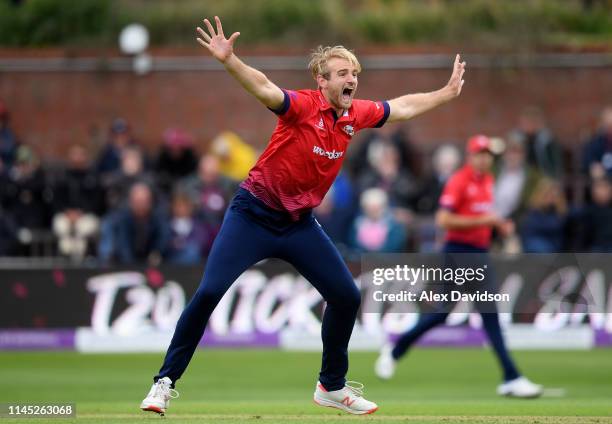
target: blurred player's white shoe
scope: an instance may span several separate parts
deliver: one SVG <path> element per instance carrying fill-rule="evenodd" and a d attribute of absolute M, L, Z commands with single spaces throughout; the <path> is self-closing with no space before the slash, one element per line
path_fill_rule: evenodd
<path fill-rule="evenodd" d="M 352 381 L 347 381 L 342 389 L 334 391 L 327 391 L 319 381 L 316 386 L 314 394 L 314 402 L 319 405 L 336 408 L 352 414 L 362 415 L 363 414 L 370 414 L 376 411 L 379 407 L 374 403 L 363 398 L 363 384 Z"/>
<path fill-rule="evenodd" d="M 543 387 L 530 381 L 525 377 L 518 377 L 518 378 L 505 382 L 498 386 L 497 391 L 498 395 L 520 398 L 535 398 L 540 396 L 543 391 Z"/>
<path fill-rule="evenodd" d="M 153 384 L 148 394 L 139 407 L 144 411 L 151 411 L 160 414 L 165 414 L 167 407 L 168 409 L 170 399 L 179 397 L 179 393 L 175 390 L 171 388 L 172 383 L 171 379 L 167 377 L 163 377 Z"/>
<path fill-rule="evenodd" d="M 382 348 L 380 352 L 379 356 L 375 363 L 375 374 L 380 378 L 386 380 L 392 378 L 395 372 L 397 361 L 393 358 L 392 354 L 393 346 L 389 344 L 385 344 Z"/>

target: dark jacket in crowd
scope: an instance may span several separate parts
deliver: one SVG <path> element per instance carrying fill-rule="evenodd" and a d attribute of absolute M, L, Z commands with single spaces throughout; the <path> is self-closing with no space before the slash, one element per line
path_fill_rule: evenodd
<path fill-rule="evenodd" d="M 581 220 L 582 244 L 582 250 L 589 252 L 596 252 L 607 253 L 612 252 L 612 206 L 605 206 L 592 204 L 585 207 L 581 216 Z"/>
<path fill-rule="evenodd" d="M 553 210 L 541 210 L 531 209 L 526 212 L 520 227 L 520 233 L 524 252 L 529 253 L 554 253 L 563 251 L 564 247 L 564 237 L 567 218 Z"/>
<path fill-rule="evenodd" d="M 121 167 L 121 153 L 119 149 L 115 145 L 108 143 L 103 149 L 100 153 L 97 160 L 96 167 L 96 171 L 101 174 L 105 174 L 119 170 Z"/>
<path fill-rule="evenodd" d="M 216 234 L 216 229 L 194 215 L 191 219 L 187 220 L 183 224 L 188 223 L 188 228 L 181 229 L 181 223 L 174 219 L 171 223 L 171 233 L 169 246 L 166 252 L 165 259 L 169 262 L 175 264 L 192 265 L 201 263 L 203 258 L 209 254 L 212 243 Z"/>
<path fill-rule="evenodd" d="M 42 169 L 38 168 L 30 174 L 17 177 L 9 177 L 4 180 L 2 191 L 3 196 L 2 203 L 6 210 L 10 211 L 17 226 L 32 229 L 48 228 L 50 224 L 51 213 L 52 190 L 47 186 L 46 178 Z"/>
<path fill-rule="evenodd" d="M 105 262 L 115 260 L 121 263 L 133 263 L 144 262 L 153 254 L 164 255 L 168 246 L 170 235 L 170 231 L 166 217 L 154 210 L 146 219 L 137 219 L 128 208 L 123 208 L 108 215 L 102 224 L 99 252 L 100 258 Z"/>
<path fill-rule="evenodd" d="M 155 164 L 155 170 L 159 183 L 164 191 L 169 192 L 174 184 L 179 180 L 190 175 L 195 172 L 198 165 L 198 159 L 193 149 L 189 148 L 183 149 L 178 157 L 174 157 L 166 146 L 162 148 Z"/>
<path fill-rule="evenodd" d="M 15 158 L 18 146 L 18 141 L 16 136 L 12 130 L 8 125 L 4 125 L 0 123 L 0 161 L 4 167 L 8 169 L 13 165 Z"/>
<path fill-rule="evenodd" d="M 103 197 L 101 188 L 96 174 L 87 170 L 73 169 L 68 169 L 57 181 L 55 185 L 54 196 L 54 209 L 57 214 L 68 209 L 77 209 L 98 215 L 102 213 L 103 209 Z"/>
<path fill-rule="evenodd" d="M 534 134 L 527 134 L 522 131 L 514 131 L 515 136 L 523 140 L 527 148 L 527 163 L 541 173 L 548 176 L 555 177 L 561 176 L 563 172 L 563 153 L 561 148 L 555 139 L 552 133 L 547 129 L 542 129 Z"/>
<path fill-rule="evenodd" d="M 612 177 L 612 135 L 600 131 L 588 141 L 584 148 L 582 160 L 582 172 L 588 175 L 590 167 L 593 163 L 600 163 L 606 171 L 607 176 Z"/>
<path fill-rule="evenodd" d="M 11 216 L 5 211 L 0 208 L 0 256 L 7 256 L 12 254 L 17 244 L 17 229 L 13 220 Z"/>

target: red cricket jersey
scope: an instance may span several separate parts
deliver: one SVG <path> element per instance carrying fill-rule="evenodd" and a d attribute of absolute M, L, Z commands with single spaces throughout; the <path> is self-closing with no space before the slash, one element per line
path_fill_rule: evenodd
<path fill-rule="evenodd" d="M 344 114 L 336 119 L 334 110 L 319 90 L 303 90 L 295 91 L 283 90 L 285 96 L 282 108 L 275 112 L 280 117 L 267 147 L 249 173 L 248 178 L 240 185 L 271 208 L 288 212 L 293 220 L 298 220 L 302 213 L 319 205 L 332 184 L 341 168 L 349 143 L 356 132 L 365 128 L 382 127 L 389 115 L 389 106 L 386 101 L 380 102 L 353 99 L 352 105 Z"/>
<path fill-rule="evenodd" d="M 482 174 L 477 172 L 469 165 L 465 165 L 450 177 L 445 186 L 439 201 L 440 207 L 446 208 L 457 214 L 467 216 L 477 216 L 492 212 L 493 204 L 493 187 L 494 181 L 493 176 L 489 173 Z M 492 230 L 491 226 L 480 226 L 467 229 L 458 229 L 448 230 L 445 237 L 446 241 L 466 244 L 481 248 L 489 248 Z"/>

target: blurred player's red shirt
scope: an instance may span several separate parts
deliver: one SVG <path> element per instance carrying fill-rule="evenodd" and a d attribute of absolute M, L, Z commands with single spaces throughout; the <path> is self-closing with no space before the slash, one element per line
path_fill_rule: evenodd
<path fill-rule="evenodd" d="M 493 204 L 493 189 L 494 179 L 490 173 L 479 173 L 468 163 L 451 176 L 445 186 L 439 201 L 440 206 L 449 210 L 454 213 L 465 216 L 476 216 L 492 212 Z M 491 226 L 480 226 L 467 229 L 455 229 L 446 231 L 446 241 L 466 244 L 482 248 L 489 248 L 492 230 Z"/>
<path fill-rule="evenodd" d="M 319 205 L 339 172 L 351 139 L 357 131 L 366 128 L 382 127 L 389 115 L 389 106 L 387 102 L 377 102 L 355 99 L 343 116 L 336 118 L 334 110 L 319 90 L 305 90 L 295 91 L 283 90 L 285 94 L 284 104 L 280 110 L 274 112 L 280 117 L 267 147 L 249 173 L 248 178 L 240 185 L 271 208 L 288 212 L 293 220 L 297 220 L 302 213 Z"/>

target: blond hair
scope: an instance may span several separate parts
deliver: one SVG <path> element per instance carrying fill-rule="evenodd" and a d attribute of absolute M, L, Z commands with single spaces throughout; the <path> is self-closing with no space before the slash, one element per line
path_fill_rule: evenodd
<path fill-rule="evenodd" d="M 331 47 L 331 46 L 322 47 L 324 46 L 319 46 L 312 52 L 310 61 L 308 67 L 311 72 L 314 79 L 316 80 L 318 75 L 320 75 L 327 79 L 330 77 L 329 72 L 330 72 L 327 66 L 328 61 L 332 58 L 338 58 L 347 60 L 357 68 L 357 72 L 361 72 L 361 66 L 357 58 L 353 52 L 340 45 Z"/>
<path fill-rule="evenodd" d="M 561 186 L 558 182 L 548 177 L 542 177 L 538 181 L 530 198 L 529 205 L 532 208 L 538 210 L 542 210 L 549 206 L 554 206 L 556 213 L 561 214 L 567 213 L 568 208 L 566 199 Z"/>

